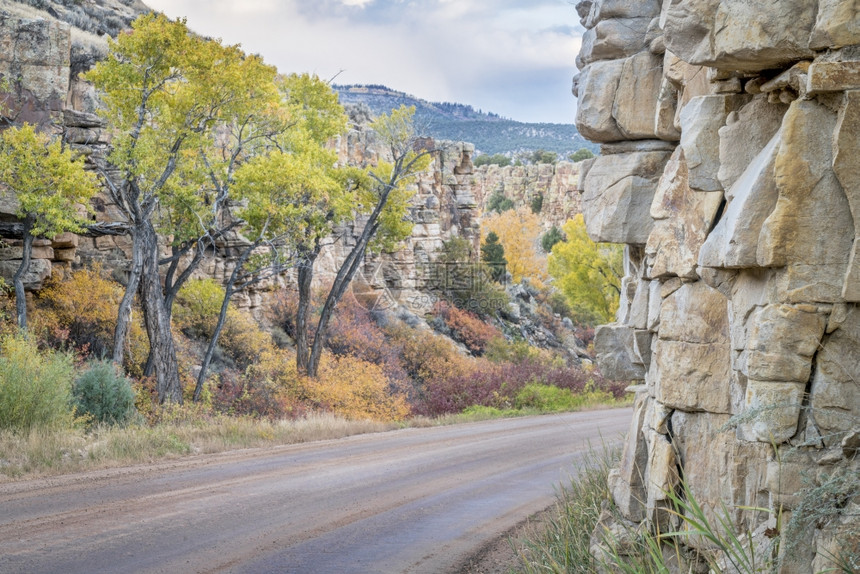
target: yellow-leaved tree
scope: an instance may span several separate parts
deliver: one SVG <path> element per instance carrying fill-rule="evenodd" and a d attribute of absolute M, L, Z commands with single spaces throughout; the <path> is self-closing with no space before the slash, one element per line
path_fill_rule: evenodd
<path fill-rule="evenodd" d="M 289 121 L 280 121 L 281 97 L 276 85 L 277 72 L 255 56 L 248 56 L 237 46 L 230 46 L 192 34 L 184 20 L 172 21 L 157 13 L 138 17 L 130 30 L 109 41 L 109 55 L 85 75 L 101 93 L 105 106 L 99 110 L 112 132 L 112 149 L 101 171 L 132 239 L 132 263 L 125 293 L 118 313 L 113 352 L 114 362 L 122 364 L 132 302 L 139 292 L 152 354 L 151 360 L 160 401 L 183 402 L 178 363 L 170 322 L 172 297 L 191 272 L 188 267 L 174 280 L 175 266 L 170 266 L 165 283 L 161 283 L 159 240 L 170 235 L 190 247 L 211 245 L 224 228 L 220 228 L 231 193 L 229 183 L 238 165 L 251 154 L 264 153 L 270 136 L 288 127 Z M 179 248 L 167 262 L 179 261 L 184 248 Z M 192 263 L 199 260 L 205 250 L 198 249 Z"/>
<path fill-rule="evenodd" d="M 531 284 L 539 289 L 544 289 L 547 278 L 546 257 L 540 252 L 539 243 L 539 237 L 542 231 L 539 216 L 534 213 L 527 207 L 522 207 L 516 210 L 509 210 L 499 214 L 490 215 L 482 222 L 482 233 L 494 232 L 498 237 L 504 249 L 504 255 L 507 261 L 507 269 L 511 275 L 514 282 L 519 283 L 524 278 L 529 280 Z"/>
<path fill-rule="evenodd" d="M 555 244 L 549 257 L 549 273 L 555 280 L 555 285 L 565 296 L 581 324 L 591 325 L 611 322 L 618 308 L 623 274 L 623 249 L 621 245 L 607 244 L 596 244 L 588 237 L 583 216 L 579 214 L 565 224 L 563 228 L 567 239 Z"/>
<path fill-rule="evenodd" d="M 32 125 L 26 124 L 20 127 L 9 128 L 0 135 L 0 182 L 15 194 L 18 206 L 16 214 L 22 223 L 21 234 L 23 241 L 21 262 L 13 278 L 13 283 L 16 296 L 16 313 L 18 328 L 25 331 L 27 325 L 26 302 L 23 279 L 30 267 L 34 239 L 38 237 L 52 238 L 61 233 L 69 231 L 80 232 L 85 224 L 80 214 L 97 190 L 97 179 L 93 173 L 85 171 L 82 158 L 73 158 L 69 151 L 63 149 L 61 142 L 35 130 Z"/>

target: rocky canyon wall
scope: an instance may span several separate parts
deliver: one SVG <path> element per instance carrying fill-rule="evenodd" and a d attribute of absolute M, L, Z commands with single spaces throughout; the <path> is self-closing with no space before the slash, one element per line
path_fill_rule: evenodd
<path fill-rule="evenodd" d="M 484 165 L 474 169 L 471 185 L 482 214 L 486 212 L 490 197 L 495 193 L 500 193 L 514 202 L 515 207 L 530 207 L 533 200 L 538 196 L 542 197 L 541 222 L 546 230 L 554 226 L 561 229 L 564 224 L 575 215 L 581 213 L 581 204 L 580 195 L 576 192 L 580 177 L 580 165 L 564 161 L 554 164 L 511 166 Z"/>
<path fill-rule="evenodd" d="M 831 567 L 834 556 L 860 558 L 860 462 L 856 456 L 860 433 L 860 144 L 860 3 L 855 0 L 593 0 L 584 0 L 576 7 L 587 30 L 577 62 L 582 73 L 574 79 L 579 131 L 602 146 L 601 156 L 584 164 L 581 190 L 588 231 L 593 240 L 625 244 L 626 277 L 617 322 L 598 331 L 595 346 L 604 375 L 638 380 L 634 416 L 620 467 L 611 474 L 611 492 L 630 533 L 641 526 L 663 532 L 680 526 L 668 509 L 667 492 L 678 490 L 682 477 L 708 516 L 720 515 L 724 506 L 737 532 L 755 532 L 755 542 L 766 551 L 778 535 L 780 573 L 818 572 Z M 678 571 L 709 571 L 697 552 L 710 553 L 714 548 L 700 537 L 683 538 L 690 564 L 678 566 Z M 815 513 L 837 489 L 842 499 L 821 517 Z M 770 512 L 745 511 L 743 507 L 766 507 Z"/>

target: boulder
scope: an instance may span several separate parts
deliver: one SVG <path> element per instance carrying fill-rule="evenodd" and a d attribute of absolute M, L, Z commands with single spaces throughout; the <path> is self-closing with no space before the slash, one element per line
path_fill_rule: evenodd
<path fill-rule="evenodd" d="M 729 337 L 729 329 L 727 321 L 728 303 L 725 297 L 702 282 L 686 283 L 677 290 L 664 298 L 661 311 L 659 335 L 661 339 L 708 345 L 719 343 Z"/>
<path fill-rule="evenodd" d="M 758 244 L 757 259 L 759 265 L 769 267 L 786 267 L 780 273 L 778 290 L 784 303 L 814 302 L 831 303 L 840 301 L 854 239 L 853 221 L 848 200 L 834 172 L 832 148 L 837 115 L 826 106 L 814 101 L 798 100 L 791 105 L 783 124 L 781 140 L 774 167 L 774 176 L 780 195 L 775 208 L 763 225 Z"/>
<path fill-rule="evenodd" d="M 860 43 L 860 4 L 859 0 L 818 0 L 818 11 L 816 21 L 810 37 L 810 49 L 821 50 L 836 46 L 846 46 Z"/>
<path fill-rule="evenodd" d="M 834 62 L 823 61 L 814 63 L 810 66 L 809 70 L 806 90 L 808 94 L 815 95 L 826 93 L 860 89 L 860 61 Z"/>
<path fill-rule="evenodd" d="M 761 309 L 754 317 L 748 343 L 749 359 L 749 375 L 751 379 L 774 382 L 807 383 L 811 375 L 813 355 L 818 351 L 827 323 L 827 315 L 813 310 L 790 305 L 772 304 Z"/>
<path fill-rule="evenodd" d="M 729 203 L 720 221 L 704 242 L 699 254 L 698 264 L 703 267 L 726 269 L 749 268 L 758 267 L 757 252 L 759 237 L 764 224 L 775 208 L 779 196 L 779 192 L 773 175 L 774 167 L 781 140 L 781 134 L 776 134 L 761 152 L 753 160 L 727 193 Z"/>
<path fill-rule="evenodd" d="M 576 118 L 576 124 L 578 132 L 588 139 L 595 142 L 606 142 L 621 141 L 625 139 L 619 128 L 613 115 L 613 109 L 624 65 L 624 60 L 613 60 L 596 62 L 585 68 L 580 76 L 578 87 L 579 97 Z"/>
<path fill-rule="evenodd" d="M 598 327 L 595 332 L 594 345 L 597 363 L 603 376 L 613 380 L 627 381 L 632 380 L 641 380 L 645 378 L 645 367 L 636 360 L 634 349 L 634 329 L 625 325 L 612 324 Z"/>
<path fill-rule="evenodd" d="M 682 130 L 681 143 L 689 171 L 689 187 L 697 191 L 722 191 L 723 189 L 718 177 L 720 166 L 720 139 L 719 130 L 725 125 L 729 114 L 743 106 L 749 96 L 710 95 L 693 98 L 682 110 L 680 115 Z"/>
<path fill-rule="evenodd" d="M 609 60 L 622 59 L 633 55 L 643 50 L 650 21 L 650 18 L 632 18 L 630 19 L 611 19 L 601 21 L 583 35 L 582 45 L 579 55 L 581 62 L 587 65 L 600 60 Z"/>
<path fill-rule="evenodd" d="M 742 507 L 766 507 L 769 501 L 766 490 L 767 462 L 770 449 L 769 445 L 739 442 L 735 440 L 734 433 L 726 427 L 730 417 L 726 415 L 675 411 L 671 420 L 673 443 L 678 452 L 683 471 L 683 476 L 711 524 L 718 524 L 717 517 L 723 515 L 723 508 L 728 511 L 728 518 L 738 532 L 752 531 L 766 517 L 759 513 L 747 511 Z M 707 541 L 695 536 L 684 539 L 691 547 L 704 550 L 710 549 Z"/>
<path fill-rule="evenodd" d="M 662 69 L 663 57 L 644 51 L 624 60 L 619 83 L 624 88 L 617 91 L 613 105 L 612 114 L 624 139 L 634 140 L 659 138 L 655 132 L 655 119 L 663 81 Z"/>
<path fill-rule="evenodd" d="M 42 288 L 45 280 L 51 277 L 52 265 L 48 259 L 32 259 L 29 268 L 22 278 L 25 290 L 30 291 L 38 290 Z M 10 286 L 14 276 L 21 264 L 21 260 L 7 260 L 5 261 L 0 261 L 0 278 L 3 278 Z"/>
<path fill-rule="evenodd" d="M 738 437 L 743 440 L 771 444 L 780 444 L 790 439 L 797 433 L 806 385 L 805 383 L 765 382 L 752 379 L 748 381 L 744 409 L 745 419 L 751 419 L 738 427 Z"/>
<path fill-rule="evenodd" d="M 760 96 L 753 99 L 734 114 L 729 114 L 726 125 L 719 129 L 719 169 L 717 177 L 723 189 L 727 190 L 727 195 L 730 199 L 731 188 L 757 156 L 767 145 L 780 128 L 787 106 L 769 103 L 766 97 Z"/>
<path fill-rule="evenodd" d="M 814 56 L 809 47 L 809 40 L 816 18 L 816 3 L 805 0 L 784 0 L 766 3 L 743 0 L 672 0 L 666 15 L 664 28 L 666 48 L 688 63 L 732 70 L 757 71 L 777 68 Z"/>
<path fill-rule="evenodd" d="M 726 297 L 701 282 L 686 284 L 663 301 L 655 358 L 660 376 L 656 384 L 656 399 L 668 407 L 689 411 L 704 411 L 716 413 L 731 413 L 731 343 L 729 334 L 728 307 Z"/>
<path fill-rule="evenodd" d="M 667 436 L 651 431 L 649 435 L 649 446 L 647 472 L 647 497 L 646 508 L 648 521 L 662 532 L 668 532 L 673 517 L 672 510 L 672 503 L 668 493 L 674 493 L 679 484 L 678 463 L 675 449 Z"/>
<path fill-rule="evenodd" d="M 845 192 L 854 222 L 854 239 L 849 266 L 844 281 L 842 295 L 847 301 L 860 302 L 860 161 L 860 140 L 857 136 L 860 131 L 860 91 L 847 91 L 844 96 L 844 100 L 838 118 L 834 140 L 833 169 Z"/>
<path fill-rule="evenodd" d="M 811 419 L 815 424 L 825 446 L 838 446 L 846 434 L 857 426 L 860 416 L 860 372 L 857 367 L 860 363 L 860 309 L 854 307 L 845 322 L 831 335 L 825 338 L 818 353 L 810 394 Z"/>
<path fill-rule="evenodd" d="M 638 152 L 598 157 L 589 171 L 584 183 L 583 208 L 589 236 L 593 241 L 645 245 L 653 227 L 653 221 L 650 216 L 650 209 L 657 186 L 670 153 L 666 152 Z"/>
<path fill-rule="evenodd" d="M 636 396 L 634 407 L 634 412 L 624 446 L 619 467 L 611 472 L 609 478 L 609 488 L 621 514 L 625 518 L 634 522 L 639 522 L 645 519 L 647 495 L 645 477 L 649 454 L 647 442 L 643 430 L 649 399 L 647 393 L 639 392 Z"/>
<path fill-rule="evenodd" d="M 610 19 L 647 18 L 649 21 L 660 14 L 661 8 L 661 0 L 639 0 L 632 2 L 628 0 L 596 0 L 593 4 L 585 27 L 591 27 L 602 21 Z"/>
<path fill-rule="evenodd" d="M 697 266 L 700 249 L 705 240 L 723 201 L 723 192 L 702 193 L 693 191 L 689 185 L 688 171 L 683 151 L 680 146 L 670 159 L 658 186 L 650 211 L 655 223 L 646 246 L 650 267 L 648 274 L 651 278 L 674 276 L 690 279 L 697 279 Z"/>

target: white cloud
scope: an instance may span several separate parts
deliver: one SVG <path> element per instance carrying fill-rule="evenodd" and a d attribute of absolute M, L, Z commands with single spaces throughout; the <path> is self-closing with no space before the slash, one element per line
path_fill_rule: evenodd
<path fill-rule="evenodd" d="M 344 69 L 338 83 L 379 83 L 431 100 L 457 101 L 517 119 L 566 122 L 572 121 L 573 100 L 569 88 L 571 77 L 575 74 L 574 59 L 579 46 L 579 34 L 572 31 L 578 20 L 572 5 L 563 0 L 315 0 L 149 0 L 151 7 L 165 10 L 169 16 L 187 16 L 190 27 L 204 34 L 219 37 L 230 43 L 242 43 L 247 51 L 258 53 L 285 72 L 310 71 L 328 79 Z"/>

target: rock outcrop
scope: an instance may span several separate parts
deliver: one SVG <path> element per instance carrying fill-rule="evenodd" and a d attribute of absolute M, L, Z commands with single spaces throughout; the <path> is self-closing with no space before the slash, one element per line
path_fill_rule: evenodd
<path fill-rule="evenodd" d="M 594 342 L 604 375 L 638 378 L 636 411 L 620 468 L 611 475 L 611 490 L 623 520 L 661 531 L 682 526 L 665 511 L 667 490 L 677 489 L 681 476 L 708 516 L 721 515 L 723 506 L 737 532 L 755 532 L 755 542 L 765 551 L 775 533 L 782 535 L 778 569 L 785 573 L 820 571 L 839 555 L 860 560 L 860 464 L 851 445 L 860 431 L 860 117 L 860 4 L 853 0 L 781 0 L 767 3 L 742 0 L 593 0 L 578 4 L 587 32 L 578 61 L 582 74 L 573 81 L 579 100 L 577 125 L 581 133 L 603 145 L 602 156 L 585 164 L 580 185 L 588 232 L 595 241 L 627 243 L 625 287 L 617 323 L 600 329 Z M 840 507 L 811 521 L 803 513 L 826 503 L 819 500 L 837 478 L 848 477 Z M 699 537 L 687 537 L 683 544 L 704 553 L 715 550 Z M 751 512 L 743 507 L 764 507 L 769 513 Z"/>
<path fill-rule="evenodd" d="M 470 183 L 473 193 L 482 213 L 486 213 L 489 200 L 493 194 L 500 193 L 513 202 L 515 207 L 530 206 L 535 198 L 540 197 L 542 205 L 540 212 L 541 222 L 547 230 L 554 226 L 560 229 L 573 216 L 582 212 L 580 196 L 574 192 L 579 184 L 580 174 L 580 164 L 562 161 L 555 164 L 544 164 L 500 167 L 496 165 L 487 165 L 474 168 Z"/>

